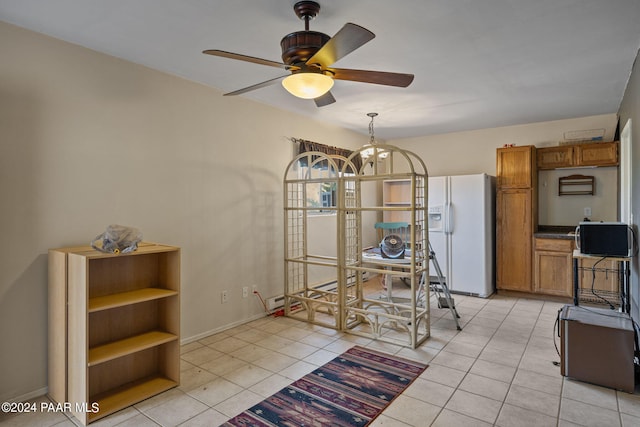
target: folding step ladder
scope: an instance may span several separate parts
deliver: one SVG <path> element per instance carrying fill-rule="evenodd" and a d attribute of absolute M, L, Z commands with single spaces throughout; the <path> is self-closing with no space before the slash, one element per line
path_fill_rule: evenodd
<path fill-rule="evenodd" d="M 460 317 L 458 314 L 454 304 L 454 301 L 446 284 L 446 281 L 443 275 L 430 241 L 429 244 L 429 258 L 432 262 L 437 275 L 429 277 L 429 286 L 431 291 L 435 293 L 438 303 L 438 308 L 449 308 L 457 327 L 457 330 L 462 330 L 458 321 Z M 423 273 L 423 275 L 427 273 Z"/>

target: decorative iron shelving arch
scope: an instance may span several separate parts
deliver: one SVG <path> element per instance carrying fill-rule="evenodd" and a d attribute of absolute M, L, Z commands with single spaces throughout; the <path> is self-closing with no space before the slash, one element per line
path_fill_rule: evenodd
<path fill-rule="evenodd" d="M 428 229 L 427 231 L 427 170 L 423 161 L 413 153 L 391 145 L 371 143 L 355 151 L 347 158 L 315 152 L 303 153 L 292 160 L 286 170 L 284 178 L 285 264 L 285 315 L 345 332 L 415 348 L 430 336 Z M 409 229 L 406 254 L 404 260 L 392 260 L 377 256 L 370 244 L 375 236 L 374 224 L 383 221 L 384 213 L 391 211 L 405 218 Z M 326 234 L 319 238 L 329 240 L 334 249 L 331 253 L 314 253 L 314 248 L 322 246 L 310 240 L 309 220 L 313 220 L 312 212 L 318 208 L 307 198 L 320 184 L 337 188 L 335 206 L 322 208 L 333 216 L 326 221 L 336 221 L 331 237 Z M 375 274 L 400 279 L 407 285 L 401 299 L 391 292 L 366 292 L 363 276 Z M 405 205 L 385 206 L 379 196 L 383 183 L 388 180 L 404 180 L 410 188 L 410 197 Z M 364 160 L 358 170 L 354 165 L 356 158 Z M 308 165 L 302 174 L 299 166 L 301 162 Z"/>

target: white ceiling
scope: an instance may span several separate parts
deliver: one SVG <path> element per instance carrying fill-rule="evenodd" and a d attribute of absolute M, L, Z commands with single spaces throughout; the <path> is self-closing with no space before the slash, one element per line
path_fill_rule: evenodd
<path fill-rule="evenodd" d="M 391 139 L 612 113 L 617 112 L 640 42 L 640 0 L 317 0 L 323 8 L 309 28 L 332 36 L 348 21 L 372 30 L 377 37 L 336 63 L 336 67 L 398 72 L 415 74 L 415 80 L 407 89 L 337 80 L 332 91 L 338 102 L 318 109 L 312 101 L 297 99 L 287 93 L 279 84 L 249 92 L 241 96 L 366 134 L 368 130 L 368 112 L 379 112 L 375 125 L 376 138 Z M 286 74 L 280 69 L 201 54 L 204 49 L 220 49 L 281 62 L 280 39 L 286 34 L 304 29 L 304 23 L 295 16 L 292 6 L 297 0 L 0 0 L 1 20 L 219 89 L 222 94 Z"/>

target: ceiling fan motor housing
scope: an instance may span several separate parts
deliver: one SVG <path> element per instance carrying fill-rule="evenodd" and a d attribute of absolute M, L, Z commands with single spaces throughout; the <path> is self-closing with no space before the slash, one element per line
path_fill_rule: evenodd
<path fill-rule="evenodd" d="M 283 37 L 281 41 L 282 57 L 283 62 L 288 65 L 297 65 L 302 67 L 306 72 L 315 70 L 308 70 L 305 65 L 306 61 L 314 55 L 323 45 L 329 41 L 331 37 L 323 33 L 313 31 L 309 31 L 309 21 L 315 18 L 320 11 L 320 4 L 314 1 L 304 0 L 296 3 L 293 8 L 298 18 L 305 21 L 305 31 L 300 31 L 291 33 Z"/>
<path fill-rule="evenodd" d="M 281 41 L 282 57 L 283 62 L 288 65 L 298 65 L 303 64 L 317 52 L 323 45 L 329 41 L 331 37 L 321 32 L 309 31 L 298 31 L 284 36 Z"/>

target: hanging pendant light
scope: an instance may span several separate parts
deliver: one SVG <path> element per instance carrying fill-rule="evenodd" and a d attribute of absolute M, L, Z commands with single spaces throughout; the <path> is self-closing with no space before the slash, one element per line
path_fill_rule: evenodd
<path fill-rule="evenodd" d="M 365 160 L 372 156 L 377 152 L 377 157 L 383 159 L 387 157 L 389 153 L 379 147 L 376 140 L 375 141 L 373 122 L 374 124 L 374 118 L 379 114 L 374 112 L 371 112 L 366 115 L 371 118 L 369 125 L 369 143 L 367 144 L 367 148 L 361 151 L 361 157 Z"/>

